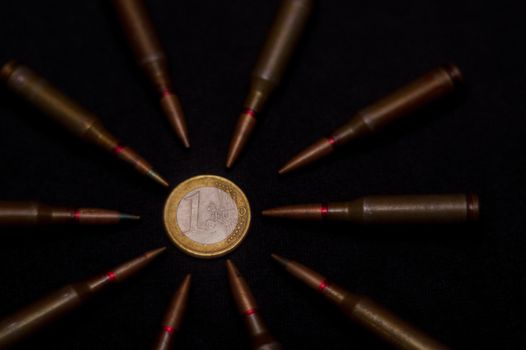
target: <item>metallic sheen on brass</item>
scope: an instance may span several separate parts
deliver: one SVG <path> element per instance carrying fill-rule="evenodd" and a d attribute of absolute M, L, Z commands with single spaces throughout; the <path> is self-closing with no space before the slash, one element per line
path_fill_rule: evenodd
<path fill-rule="evenodd" d="M 0 226 L 37 226 L 51 224 L 75 223 L 83 225 L 87 225 L 98 224 L 102 225 L 107 224 L 116 224 L 126 220 L 139 220 L 139 216 L 121 213 L 117 211 L 101 209 L 87 208 L 79 208 L 79 209 L 51 206 L 42 203 L 34 202 L 22 202 L 0 201 Z"/>
<path fill-rule="evenodd" d="M 456 65 L 446 65 L 431 71 L 368 107 L 360 111 L 347 123 L 333 131 L 330 136 L 322 138 L 304 150 L 289 161 L 278 171 L 281 175 L 305 166 L 327 156 L 335 151 L 338 147 L 357 139 L 363 138 L 375 133 L 384 127 L 400 119 L 438 99 L 452 93 L 462 80 L 462 73 Z"/>
<path fill-rule="evenodd" d="M 153 260 L 157 256 L 165 250 L 165 248 L 160 248 L 148 252 L 111 270 L 106 273 L 84 281 L 79 283 L 68 285 L 48 296 L 43 298 L 31 305 L 0 321 L 0 348 L 4 348 L 13 345 L 47 325 L 71 312 L 93 296 L 115 282 L 121 282 L 141 270 Z"/>
<path fill-rule="evenodd" d="M 261 112 L 275 88 L 279 85 L 285 70 L 304 30 L 305 26 L 314 6 L 314 0 L 282 0 L 282 3 L 252 74 L 250 90 L 243 104 L 244 110 L 236 125 L 229 148 L 226 165 L 230 169 L 246 144 L 256 124 L 256 115 Z"/>
<path fill-rule="evenodd" d="M 2 67 L 0 71 L 0 79 L 4 80 L 10 89 L 47 114 L 59 124 L 67 129 L 76 136 L 102 148 L 135 167 L 140 173 L 149 177 L 164 186 L 168 186 L 167 182 L 154 171 L 151 165 L 130 148 L 122 145 L 117 139 L 106 130 L 98 118 L 93 114 L 85 109 L 53 87 L 44 79 L 28 68 L 11 61 Z"/>
<path fill-rule="evenodd" d="M 328 300 L 339 307 L 343 313 L 357 323 L 392 345 L 400 349 L 411 350 L 446 350 L 448 348 L 434 340 L 374 302 L 368 298 L 363 296 L 351 293 L 341 287 L 327 281 L 326 278 L 312 270 L 292 260 L 288 260 L 277 255 L 273 254 L 273 259 L 283 266 L 289 273 L 303 282 L 311 288 L 318 291 Z"/>
<path fill-rule="evenodd" d="M 169 75 L 169 71 L 166 56 L 157 35 L 150 17 L 144 5 L 143 0 L 113 0 L 114 5 L 120 18 L 129 42 L 135 54 L 138 63 L 157 91 L 161 99 L 161 105 L 171 125 L 183 144 L 186 148 L 190 147 L 186 122 L 181 105 L 177 96 L 173 91 L 172 83 Z"/>
<path fill-rule="evenodd" d="M 191 281 L 191 276 L 189 273 L 185 278 L 176 292 L 169 306 L 162 325 L 162 331 L 153 349 L 158 350 L 168 350 L 173 348 L 173 341 L 174 335 L 179 331 L 186 310 L 187 304 Z"/>
<path fill-rule="evenodd" d="M 451 194 L 449 195 L 413 195 L 391 196 L 372 196 L 359 198 L 349 202 L 321 204 L 304 204 L 280 207 L 263 211 L 263 216 L 300 220 L 313 220 L 318 221 L 322 220 L 347 221 L 359 224 L 441 224 L 460 223 L 479 220 L 479 200 L 477 195 Z"/>
<path fill-rule="evenodd" d="M 282 348 L 278 341 L 271 335 L 259 313 L 259 310 L 255 300 L 246 282 L 239 272 L 234 264 L 229 260 L 227 260 L 226 265 L 227 265 L 228 279 L 233 296 L 239 311 L 242 316 L 252 341 L 252 349 L 257 350 L 277 350 Z"/>

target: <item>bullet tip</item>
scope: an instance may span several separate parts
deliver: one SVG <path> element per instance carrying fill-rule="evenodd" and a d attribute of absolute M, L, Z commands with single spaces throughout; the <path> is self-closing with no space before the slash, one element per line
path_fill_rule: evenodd
<path fill-rule="evenodd" d="M 280 169 L 278 171 L 279 175 L 283 175 L 301 168 L 329 155 L 334 152 L 334 141 L 332 137 L 330 138 L 324 138 L 320 139 L 302 151 L 290 160 Z"/>
<path fill-rule="evenodd" d="M 6 62 L 0 69 L 0 78 L 3 79 L 8 79 L 9 77 L 12 73 L 17 65 L 17 62 L 13 60 Z"/>
<path fill-rule="evenodd" d="M 150 170 L 147 174 L 148 176 L 158 183 L 164 186 L 165 187 L 169 187 L 169 183 L 166 180 L 153 170 Z"/>
<path fill-rule="evenodd" d="M 141 219 L 142 218 L 138 215 L 135 215 L 123 213 L 121 213 L 120 216 L 120 220 L 123 221 L 136 221 Z"/>
<path fill-rule="evenodd" d="M 160 247 L 160 248 L 149 251 L 144 254 L 149 258 L 153 258 L 159 255 L 164 252 L 167 248 L 168 247 Z"/>
<path fill-rule="evenodd" d="M 272 217 L 274 213 L 274 210 L 272 209 L 266 209 L 261 212 L 262 216 L 268 217 Z"/>
<path fill-rule="evenodd" d="M 231 168 L 240 155 L 248 140 L 253 131 L 256 124 L 256 120 L 252 114 L 248 113 L 243 113 L 239 119 L 237 123 L 233 134 L 231 140 L 229 147 L 226 164 L 226 168 Z"/>
<path fill-rule="evenodd" d="M 189 288 L 190 286 L 192 277 L 191 274 L 187 274 L 183 280 L 181 284 L 181 289 L 183 289 L 184 290 Z"/>
<path fill-rule="evenodd" d="M 229 259 L 226 260 L 226 265 L 228 273 L 233 276 L 239 276 L 239 272 L 237 268 L 233 262 Z"/>
<path fill-rule="evenodd" d="M 277 262 L 281 265 L 286 267 L 288 265 L 289 261 L 286 259 L 276 254 L 271 254 L 271 257 Z"/>
<path fill-rule="evenodd" d="M 290 172 L 296 168 L 295 164 L 292 162 L 288 162 L 278 170 L 278 174 L 280 175 L 284 175 Z"/>
<path fill-rule="evenodd" d="M 185 149 L 190 149 L 191 147 L 190 141 L 189 140 L 188 135 L 184 134 L 186 135 L 180 137 L 181 139 L 181 141 Z"/>
<path fill-rule="evenodd" d="M 161 104 L 166 115 L 176 134 L 182 143 L 185 148 L 190 148 L 190 144 L 186 122 L 182 108 L 180 102 L 178 98 L 174 93 L 168 90 L 163 93 L 161 100 Z"/>
<path fill-rule="evenodd" d="M 278 170 L 278 174 L 281 175 L 283 175 L 287 173 L 287 168 L 288 167 L 284 166 Z"/>

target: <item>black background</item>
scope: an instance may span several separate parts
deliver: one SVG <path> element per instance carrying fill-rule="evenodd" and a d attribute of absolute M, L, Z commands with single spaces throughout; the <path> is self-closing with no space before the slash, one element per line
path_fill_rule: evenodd
<path fill-rule="evenodd" d="M 174 185 L 196 174 L 215 174 L 229 177 L 243 189 L 251 201 L 254 217 L 251 231 L 241 246 L 230 255 L 251 286 L 269 326 L 286 348 L 374 349 L 388 347 L 348 321 L 321 298 L 287 275 L 268 258 L 271 251 L 301 261 L 354 291 L 367 294 L 453 348 L 515 348 L 524 343 L 523 310 L 524 276 L 524 155 L 524 61 L 519 49 L 523 44 L 520 8 L 474 1 L 321 1 L 281 88 L 276 93 L 242 158 L 231 172 L 224 169 L 227 146 L 247 88 L 249 75 L 278 5 L 278 0 L 147 1 L 170 60 L 175 86 L 187 114 L 193 148 L 188 152 L 183 151 L 164 119 L 152 90 L 137 68 L 108 1 L 3 1 L 0 13 L 0 60 L 16 59 L 42 74 L 72 97 L 98 114 L 109 130 L 147 158 Z M 21 230 L 2 229 L 0 249 L 0 315 L 6 315 L 62 285 L 97 274 L 144 251 L 165 244 L 170 250 L 142 274 L 96 298 L 86 307 L 26 342 L 27 348 L 47 346 L 56 349 L 147 349 L 156 337 L 169 297 L 188 271 L 194 276 L 188 312 L 176 345 L 192 349 L 247 348 L 248 341 L 228 289 L 223 259 L 207 261 L 190 258 L 175 248 L 164 233 L 162 211 L 167 192 L 109 156 L 71 137 L 34 109 L 4 89 L 0 91 L 0 198 L 8 200 L 35 199 L 54 204 L 113 208 L 143 215 L 141 223 L 111 227 L 55 227 Z M 345 200 L 368 194 L 479 192 L 484 208 L 480 225 L 366 228 L 340 224 L 310 224 L 265 220 L 258 214 L 262 209 L 292 203 Z M 457 62 L 466 75 L 466 91 L 423 110 L 363 144 L 355 145 L 317 165 L 286 177 L 278 177 L 276 169 L 299 150 L 345 121 L 358 109 L 443 62 Z"/>

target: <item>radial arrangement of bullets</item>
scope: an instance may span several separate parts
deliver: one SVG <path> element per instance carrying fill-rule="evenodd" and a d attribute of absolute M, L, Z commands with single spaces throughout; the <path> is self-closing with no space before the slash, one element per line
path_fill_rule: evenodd
<path fill-rule="evenodd" d="M 319 221 L 323 220 L 338 221 L 347 221 L 357 224 L 439 224 L 461 223 L 479 220 L 479 199 L 477 195 L 471 194 L 450 194 L 446 195 L 414 195 L 392 196 L 372 196 L 359 198 L 348 202 L 304 204 L 284 206 L 262 211 L 263 216 L 286 219 Z"/>
<path fill-rule="evenodd" d="M 164 219 L 168 234 L 179 248 L 192 256 L 209 258 L 222 256 L 237 248 L 249 230 L 251 216 L 250 203 L 242 191 L 229 180 L 211 175 L 194 176 L 176 187 L 166 203 Z M 367 196 L 347 201 L 289 205 L 263 210 L 262 215 L 266 217 L 310 221 L 343 221 L 365 225 L 426 224 L 458 224 L 479 221 L 480 207 L 478 194 L 385 195 Z M 456 91 L 463 81 L 462 71 L 455 64 L 447 64 L 434 69 L 356 113 L 349 121 L 297 154 L 279 169 L 279 175 L 295 171 L 328 156 L 352 141 L 365 138 Z M 263 112 L 273 93 L 278 87 L 304 33 L 315 6 L 315 0 L 282 0 L 251 75 L 248 92 L 231 138 L 225 165 L 230 169 L 239 158 L 255 128 L 259 114 Z M 32 70 L 13 60 L 0 67 L 0 78 L 11 91 L 25 99 L 75 136 L 101 148 L 132 166 L 140 173 L 167 187 L 168 183 L 146 160 L 107 131 L 98 117 L 68 97 Z M 348 291 L 300 263 L 272 254 L 273 259 L 292 275 L 334 304 L 349 318 L 393 346 L 404 350 L 444 350 L 448 348 L 368 298 Z M 171 126 L 186 149 L 190 147 L 188 128 L 181 103 L 174 90 L 167 57 L 143 0 L 111 0 L 137 62 L 159 97 L 161 107 Z M 69 313 L 111 284 L 125 280 L 141 270 L 166 249 L 162 247 L 148 252 L 105 273 L 81 282 L 68 285 L 12 315 L 0 320 L 0 349 L 16 345 L 30 335 Z M 138 220 L 139 216 L 106 209 L 61 207 L 33 201 L 0 201 L 0 227 L 37 226 L 60 224 L 103 225 Z M 232 261 L 226 260 L 226 267 L 229 285 L 235 303 L 245 325 L 254 350 L 277 350 L 282 348 L 265 324 L 250 288 Z M 165 350 L 173 348 L 174 338 L 181 328 L 189 298 L 192 277 L 189 273 L 182 281 L 168 305 L 154 349 Z M 188 230 L 183 230 L 179 223 L 188 220 Z M 214 220 L 202 219 L 205 210 Z M 215 221 L 229 229 L 216 229 Z M 217 196 L 221 202 L 218 206 L 214 201 Z"/>
<path fill-rule="evenodd" d="M 106 150 L 119 158 L 132 165 L 141 173 L 148 176 L 164 186 L 168 186 L 167 182 L 153 170 L 152 166 L 130 148 L 122 144 L 105 129 L 97 117 L 64 95 L 35 73 L 28 68 L 11 61 L 2 67 L 0 71 L 0 78 L 5 81 L 10 89 L 27 100 L 75 135 Z"/>
<path fill-rule="evenodd" d="M 11 346 L 59 318 L 71 312 L 93 296 L 115 282 L 120 282 L 135 274 L 146 266 L 156 257 L 166 249 L 164 247 L 147 252 L 136 258 L 116 267 L 108 272 L 82 282 L 69 285 L 64 287 L 31 305 L 0 321 L 0 348 Z"/>
<path fill-rule="evenodd" d="M 118 211 L 94 208 L 72 208 L 52 206 L 34 201 L 28 202 L 0 201 L 0 226 L 37 226 L 53 224 L 61 224 L 74 223 L 84 225 L 106 225 L 117 224 L 124 221 L 131 220 L 139 220 L 140 216 L 118 212 Z"/>
<path fill-rule="evenodd" d="M 174 295 L 163 320 L 161 332 L 153 349 L 158 350 L 168 350 L 173 348 L 173 339 L 175 335 L 179 330 L 181 326 L 187 305 L 191 282 L 191 275 L 187 275 Z"/>
<path fill-rule="evenodd" d="M 175 94 L 169 74 L 167 59 L 153 24 L 142 0 L 112 0 L 116 9 L 129 42 L 135 54 L 138 63 L 159 94 L 162 108 L 170 124 L 185 147 L 189 148 L 190 144 L 185 117 L 178 96 Z"/>
<path fill-rule="evenodd" d="M 360 111 L 348 122 L 335 130 L 328 136 L 322 138 L 302 151 L 290 160 L 279 170 L 280 174 L 288 173 L 312 163 L 331 154 L 340 147 L 354 140 L 363 138 L 375 133 L 384 127 L 408 115 L 412 112 L 425 106 L 432 102 L 453 92 L 463 80 L 461 70 L 456 65 L 446 65 L 431 71 L 366 108 Z"/>
<path fill-rule="evenodd" d="M 285 270 L 311 288 L 319 292 L 328 300 L 337 306 L 347 316 L 351 319 L 387 342 L 398 348 L 408 350 L 446 350 L 448 348 L 429 337 L 422 332 L 406 322 L 402 320 L 367 297 L 352 293 L 337 285 L 328 281 L 325 277 L 297 262 L 272 254 L 273 259 L 285 268 Z"/>
<path fill-rule="evenodd" d="M 227 266 L 228 278 L 232 294 L 239 311 L 242 316 L 252 342 L 252 349 L 257 350 L 273 350 L 282 349 L 280 344 L 270 333 L 267 327 L 259 313 L 258 307 L 254 298 L 247 284 L 232 261 L 227 260 Z"/>
<path fill-rule="evenodd" d="M 231 168 L 245 146 L 256 124 L 256 117 L 263 109 L 272 93 L 279 84 L 289 61 L 301 37 L 314 6 L 314 0 L 283 0 L 279 10 L 252 74 L 249 92 L 243 104 L 244 109 L 236 125 L 231 139 L 226 162 L 227 168 Z"/>

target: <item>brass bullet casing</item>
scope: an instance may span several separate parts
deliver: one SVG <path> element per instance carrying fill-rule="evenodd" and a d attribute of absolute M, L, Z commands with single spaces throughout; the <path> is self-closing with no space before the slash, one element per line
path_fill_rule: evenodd
<path fill-rule="evenodd" d="M 227 260 L 226 264 L 227 266 L 228 278 L 232 294 L 239 311 L 242 316 L 252 341 L 252 349 L 257 350 L 277 350 L 282 348 L 278 341 L 271 335 L 259 313 L 258 307 L 254 298 L 247 284 L 232 261 Z"/>
<path fill-rule="evenodd" d="M 357 323 L 392 345 L 400 349 L 411 350 L 445 350 L 449 348 L 439 343 L 385 309 L 368 298 L 363 296 L 351 293 L 341 287 L 327 281 L 325 277 L 297 262 L 283 258 L 273 253 L 272 258 L 281 265 L 292 275 L 313 289 L 318 291 L 328 300 L 339 307 L 344 314 Z"/>
<path fill-rule="evenodd" d="M 122 213 L 112 210 L 89 208 L 70 208 L 51 206 L 42 203 L 34 202 L 22 202 L 0 201 L 0 226 L 37 226 L 51 224 L 56 224 L 75 223 L 83 225 L 90 225 L 97 224 L 101 225 L 108 224 L 116 224 L 128 220 L 139 220 L 139 216 Z"/>
<path fill-rule="evenodd" d="M 190 145 L 186 122 L 182 108 L 179 99 L 175 93 L 172 84 L 169 74 L 167 59 L 158 37 L 151 19 L 144 4 L 143 0 L 112 0 L 130 44 L 135 54 L 138 63 L 145 73 L 159 94 L 162 108 L 175 132 L 185 147 L 189 149 Z"/>
<path fill-rule="evenodd" d="M 99 119 L 93 114 L 77 104 L 53 87 L 46 81 L 28 68 L 11 61 L 2 67 L 0 71 L 0 77 L 12 91 L 23 97 L 68 130 L 78 137 L 98 146 L 113 154 L 133 166 L 136 170 L 163 185 L 168 186 L 167 182 L 154 171 L 151 165 L 130 148 L 121 144 L 118 140 L 105 129 Z"/>
<path fill-rule="evenodd" d="M 327 156 L 335 151 L 340 146 L 347 144 L 353 140 L 363 138 L 380 130 L 386 126 L 400 119 L 440 98 L 452 93 L 463 80 L 461 70 L 456 65 L 445 65 L 431 71 L 368 107 L 360 111 L 347 123 L 333 131 L 329 136 L 320 139 L 287 162 L 279 171 L 281 175 L 305 166 Z"/>
<path fill-rule="evenodd" d="M 246 144 L 256 124 L 256 115 L 262 111 L 274 89 L 279 85 L 285 70 L 305 28 L 314 6 L 314 0 L 283 0 L 252 74 L 250 89 L 243 105 L 244 109 L 236 125 L 230 144 L 227 158 L 226 167 L 231 168 Z"/>
<path fill-rule="evenodd" d="M 101 291 L 114 282 L 120 282 L 135 274 L 146 266 L 156 257 L 167 248 L 160 248 L 148 252 L 113 269 L 106 273 L 84 281 L 79 283 L 66 286 L 29 306 L 20 310 L 14 314 L 0 321 L 0 348 L 11 346 L 59 318 L 63 317 L 68 313 L 77 308 L 93 295 Z"/>
<path fill-rule="evenodd" d="M 185 278 L 176 292 L 169 306 L 162 324 L 162 331 L 154 347 L 155 350 L 168 350 L 173 348 L 172 344 L 174 335 L 179 331 L 186 310 L 191 282 L 191 276 L 189 273 Z"/>
<path fill-rule="evenodd" d="M 373 196 L 363 197 L 349 202 L 318 204 L 303 204 L 280 207 L 263 211 L 263 216 L 300 220 L 310 220 L 319 221 L 323 220 L 338 221 L 347 221 L 358 224 L 448 224 L 478 221 L 480 208 L 478 196 L 473 194 L 449 194 L 447 195 L 412 195 L 390 196 Z"/>

